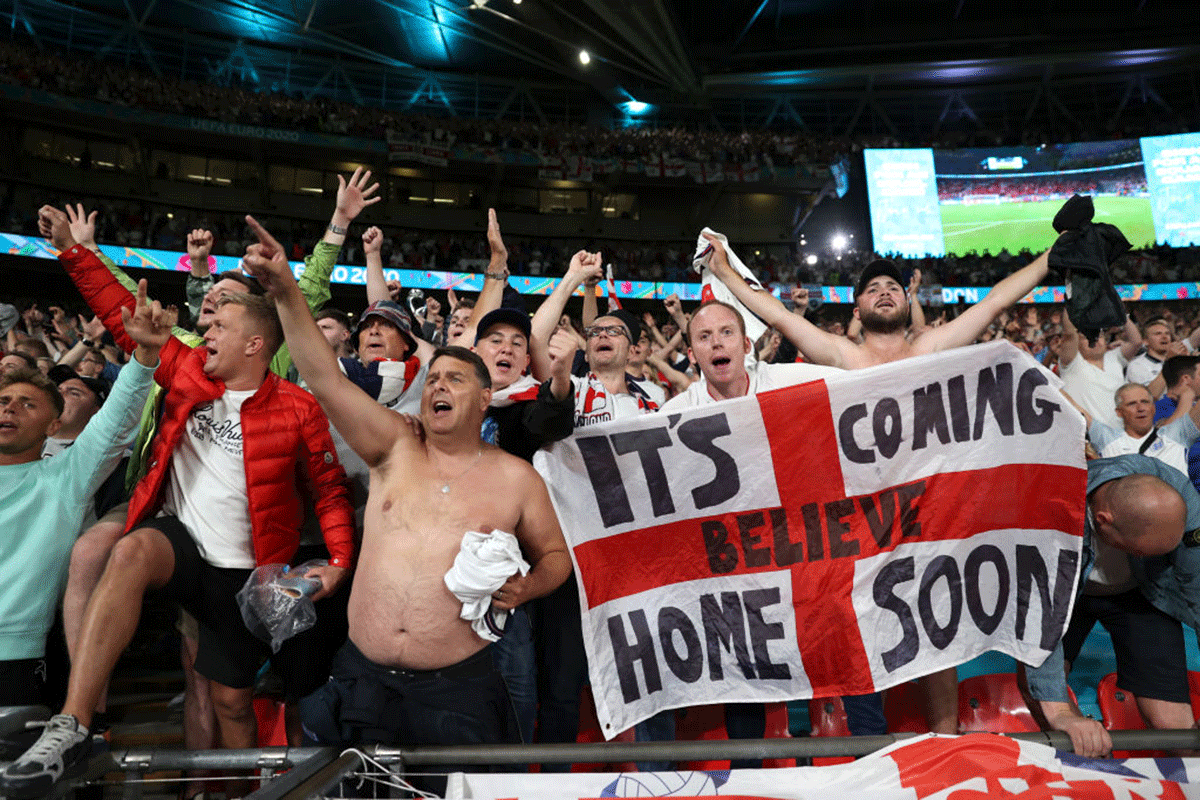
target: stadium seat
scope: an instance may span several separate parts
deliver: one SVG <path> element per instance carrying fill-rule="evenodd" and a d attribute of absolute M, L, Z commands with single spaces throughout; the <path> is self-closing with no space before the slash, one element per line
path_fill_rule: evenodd
<path fill-rule="evenodd" d="M 959 683 L 959 728 L 962 733 L 973 732 L 1030 732 L 1040 730 L 1021 694 L 1014 672 L 974 676 Z"/>
<path fill-rule="evenodd" d="M 725 725 L 724 705 L 716 704 L 681 709 L 677 717 L 676 739 L 680 741 L 729 740 Z M 782 703 L 766 704 L 766 722 L 764 738 L 790 738 L 786 704 Z M 730 768 L 730 760 L 714 759 L 679 763 L 680 769 L 707 771 L 726 770 Z M 774 767 L 795 766 L 795 759 L 765 759 L 763 767 Z"/>
<path fill-rule="evenodd" d="M 601 731 L 590 686 L 585 686 L 581 691 L 579 729 L 576 741 L 582 743 L 607 741 Z M 633 772 L 636 768 L 634 762 L 618 762 L 614 763 L 594 763 L 572 764 L 571 772 Z M 631 742 L 635 741 L 633 728 L 613 736 L 613 741 Z"/>
<path fill-rule="evenodd" d="M 265 747 L 288 746 L 285 713 L 286 706 L 283 702 L 271 697 L 259 697 L 252 700 L 257 723 L 257 747 Z"/>
<path fill-rule="evenodd" d="M 884 694 L 884 713 L 888 723 L 888 732 L 893 733 L 913 733 L 922 734 L 930 732 L 923 709 L 922 691 L 919 682 L 909 681 L 886 690 Z"/>
<path fill-rule="evenodd" d="M 850 736 L 846 714 L 840 697 L 816 698 L 809 701 L 809 711 L 811 735 L 815 737 L 841 737 Z M 817 757 L 812 760 L 813 766 L 825 766 L 852 762 L 854 757 Z"/>

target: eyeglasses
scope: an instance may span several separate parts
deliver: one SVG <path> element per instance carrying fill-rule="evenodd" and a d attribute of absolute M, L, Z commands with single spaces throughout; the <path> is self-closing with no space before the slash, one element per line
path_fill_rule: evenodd
<path fill-rule="evenodd" d="M 591 326 L 584 331 L 588 339 L 595 338 L 603 334 L 611 338 L 619 336 L 628 337 L 628 332 L 624 326 L 618 325 L 611 325 L 607 326 Z"/>

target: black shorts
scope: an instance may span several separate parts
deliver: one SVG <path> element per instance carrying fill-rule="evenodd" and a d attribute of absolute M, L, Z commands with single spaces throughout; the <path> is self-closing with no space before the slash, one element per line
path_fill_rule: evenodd
<path fill-rule="evenodd" d="M 1184 636 L 1181 622 L 1154 607 L 1137 588 L 1117 595 L 1093 596 L 1082 594 L 1077 597 L 1073 615 L 1063 640 L 1064 656 L 1069 661 L 1074 661 L 1097 620 L 1111 634 L 1116 658 L 1118 687 L 1139 697 L 1188 704 L 1190 700 Z"/>
<path fill-rule="evenodd" d="M 253 686 L 260 666 L 271 653 L 270 646 L 256 637 L 245 625 L 236 601 L 236 594 L 244 585 L 253 570 L 215 567 L 205 562 L 187 528 L 174 516 L 150 518 L 136 527 L 157 529 L 167 538 L 173 548 L 175 563 L 173 574 L 161 591 L 165 597 L 177 603 L 195 618 L 198 624 L 199 645 L 195 668 L 200 675 L 230 688 L 247 688 Z"/>

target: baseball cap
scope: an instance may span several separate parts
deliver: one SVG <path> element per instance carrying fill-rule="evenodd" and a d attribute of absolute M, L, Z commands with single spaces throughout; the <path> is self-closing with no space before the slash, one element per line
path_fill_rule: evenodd
<path fill-rule="evenodd" d="M 383 300 L 372 303 L 362 314 L 354 331 L 356 339 L 371 317 L 377 317 L 395 326 L 400 332 L 411 350 L 415 350 L 417 345 L 412 333 L 412 322 L 407 312 L 396 302 L 389 300 Z"/>
<path fill-rule="evenodd" d="M 48 376 L 58 387 L 70 380 L 79 380 L 94 394 L 97 400 L 97 406 L 102 406 L 111 390 L 111 385 L 107 380 L 82 376 L 78 374 L 71 368 L 65 365 L 57 365 L 49 371 Z"/>
<path fill-rule="evenodd" d="M 856 299 L 863 292 L 870 281 L 879 276 L 885 276 L 893 278 L 900 286 L 904 288 L 904 280 L 902 274 L 892 261 L 885 259 L 877 259 L 867 264 L 864 268 L 856 285 L 854 295 Z"/>
<path fill-rule="evenodd" d="M 620 320 L 625 325 L 629 332 L 630 336 L 630 341 L 634 346 L 638 343 L 641 333 L 641 324 L 633 314 L 624 309 L 619 309 L 598 316 L 605 316 L 614 317 Z"/>
<path fill-rule="evenodd" d="M 490 329 L 498 324 L 508 324 L 518 329 L 528 341 L 531 334 L 531 322 L 528 314 L 522 310 L 510 307 L 500 307 L 484 315 L 477 326 L 475 339 L 476 343 L 486 336 Z"/>

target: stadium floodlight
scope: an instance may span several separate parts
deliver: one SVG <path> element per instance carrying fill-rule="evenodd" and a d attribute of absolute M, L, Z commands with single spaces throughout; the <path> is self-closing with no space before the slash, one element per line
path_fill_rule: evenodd
<path fill-rule="evenodd" d="M 623 104 L 626 112 L 632 115 L 641 115 L 650 109 L 650 105 L 642 101 L 634 100 L 630 100 Z"/>
<path fill-rule="evenodd" d="M 586 49 L 581 49 L 578 56 L 580 63 L 584 65 L 588 65 L 591 59 L 590 55 Z"/>
<path fill-rule="evenodd" d="M 818 262 L 818 257 L 814 254 L 810 254 L 805 258 L 805 262 L 809 265 L 814 265 Z"/>
<path fill-rule="evenodd" d="M 846 236 L 840 233 L 833 236 L 830 241 L 830 245 L 834 251 L 842 251 L 848 246 L 848 240 Z"/>
<path fill-rule="evenodd" d="M 473 8 L 478 9 L 484 8 L 487 4 L 488 0 L 472 0 L 471 4 Z"/>

